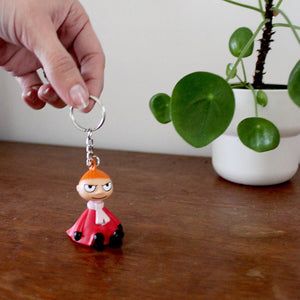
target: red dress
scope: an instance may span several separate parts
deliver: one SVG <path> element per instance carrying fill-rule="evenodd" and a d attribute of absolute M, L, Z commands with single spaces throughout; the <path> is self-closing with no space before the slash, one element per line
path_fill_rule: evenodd
<path fill-rule="evenodd" d="M 108 245 L 111 237 L 121 223 L 107 208 L 103 207 L 103 210 L 107 215 L 110 219 L 110 221 L 104 225 L 98 224 L 95 223 L 96 217 L 96 211 L 93 209 L 86 209 L 81 215 L 74 225 L 66 231 L 67 233 L 73 241 L 88 246 L 92 246 L 94 241 L 94 237 L 96 233 L 102 233 L 104 236 L 104 245 Z M 81 237 L 77 242 L 74 238 L 74 232 L 78 232 L 83 233 Z"/>

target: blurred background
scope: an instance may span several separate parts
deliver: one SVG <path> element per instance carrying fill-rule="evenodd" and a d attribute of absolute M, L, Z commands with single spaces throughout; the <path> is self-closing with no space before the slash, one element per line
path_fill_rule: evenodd
<path fill-rule="evenodd" d="M 171 94 L 174 86 L 181 77 L 195 71 L 209 71 L 224 76 L 227 63 L 235 61 L 228 51 L 228 40 L 233 31 L 239 27 L 246 26 L 255 31 L 261 17 L 259 13 L 234 6 L 219 0 L 80 0 L 89 15 L 93 26 L 103 46 L 106 57 L 105 87 L 101 98 L 107 110 L 106 122 L 101 129 L 94 134 L 95 147 L 100 148 L 176 154 L 210 156 L 210 147 L 195 149 L 184 142 L 176 133 L 172 124 L 162 125 L 155 120 L 149 109 L 148 102 L 152 95 L 159 92 Z M 0 74 L 0 140 L 19 141 L 60 145 L 85 146 L 85 135 L 74 127 L 69 117 L 69 108 L 58 110 L 48 106 L 39 111 L 35 111 L 25 105 L 21 98 L 21 91 L 15 79 L 9 74 L 1 69 Z M 274 43 L 267 62 L 265 82 L 286 84 L 289 72 L 299 58 L 299 46 L 290 30 L 286 28 L 277 28 L 274 37 L 280 43 Z M 296 25 L 300 25 L 300 0 L 286 0 L 281 7 Z M 98 122 L 97 109 L 86 116 L 77 112 L 76 116 L 89 124 L 94 124 Z M 252 79 L 256 57 L 245 59 L 248 70 L 248 80 Z M 282 18 L 278 16 L 275 22 L 283 22 Z M 257 1 L 245 1 L 256 6 Z"/>

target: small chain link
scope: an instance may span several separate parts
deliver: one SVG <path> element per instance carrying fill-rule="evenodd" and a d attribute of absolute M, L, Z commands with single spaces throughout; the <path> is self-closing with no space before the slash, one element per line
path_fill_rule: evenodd
<path fill-rule="evenodd" d="M 94 142 L 92 136 L 93 130 L 89 129 L 87 130 L 86 147 L 86 165 L 89 167 L 93 166 L 95 164 L 97 167 L 100 163 L 100 158 L 94 154 Z"/>
<path fill-rule="evenodd" d="M 76 128 L 80 130 L 80 131 L 87 132 L 86 145 L 86 164 L 89 168 L 100 165 L 100 159 L 98 156 L 94 155 L 94 146 L 92 137 L 92 133 L 97 130 L 101 128 L 105 120 L 106 111 L 104 106 L 100 100 L 94 96 L 90 95 L 89 98 L 96 102 L 100 107 L 101 109 L 101 116 L 100 120 L 98 124 L 95 128 L 86 128 L 77 123 L 74 116 L 73 112 L 74 108 L 70 107 L 69 115 L 72 121 Z"/>

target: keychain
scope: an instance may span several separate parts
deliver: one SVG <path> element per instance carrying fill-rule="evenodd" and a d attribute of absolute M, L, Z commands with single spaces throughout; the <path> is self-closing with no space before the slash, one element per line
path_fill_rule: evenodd
<path fill-rule="evenodd" d="M 86 129 L 77 123 L 74 116 L 72 106 L 70 109 L 70 117 L 76 128 L 83 132 L 87 133 L 86 144 L 86 163 L 88 170 L 81 178 L 76 188 L 80 196 L 87 201 L 87 208 L 71 228 L 66 231 L 72 240 L 77 243 L 93 247 L 97 250 L 101 251 L 106 246 L 117 248 L 121 247 L 124 234 L 122 226 L 119 220 L 104 206 L 104 202 L 110 197 L 113 191 L 113 185 L 109 176 L 104 172 L 97 168 L 100 164 L 100 158 L 94 154 L 94 148 L 92 136 L 93 132 L 101 128 L 105 120 L 105 109 L 101 101 L 97 98 L 93 96 L 89 96 L 101 107 L 101 119 L 97 126 L 98 127 Z"/>

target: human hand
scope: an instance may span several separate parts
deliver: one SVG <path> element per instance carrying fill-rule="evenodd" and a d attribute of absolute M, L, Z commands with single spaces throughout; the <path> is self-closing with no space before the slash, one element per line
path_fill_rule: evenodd
<path fill-rule="evenodd" d="M 25 102 L 34 109 L 41 109 L 48 103 L 58 108 L 70 105 L 86 112 L 90 111 L 95 103 L 89 99 L 89 95 L 99 97 L 103 87 L 104 65 L 104 55 L 100 44 L 92 28 L 87 15 L 78 0 L 0 0 L 0 66 L 15 76 L 22 89 L 22 96 Z M 43 83 L 37 72 L 39 68 L 43 69 L 49 83 Z"/>

